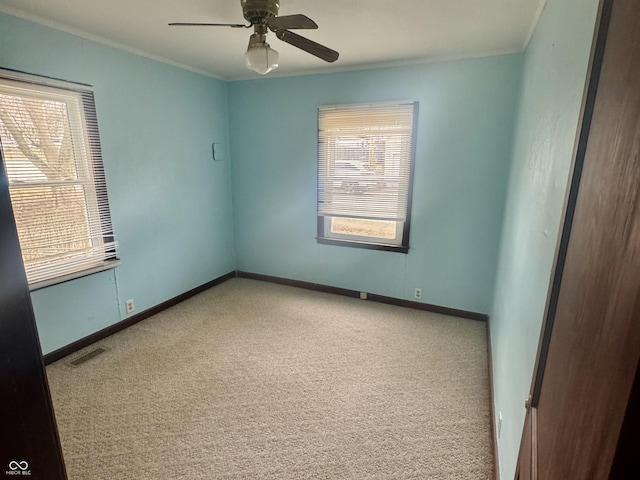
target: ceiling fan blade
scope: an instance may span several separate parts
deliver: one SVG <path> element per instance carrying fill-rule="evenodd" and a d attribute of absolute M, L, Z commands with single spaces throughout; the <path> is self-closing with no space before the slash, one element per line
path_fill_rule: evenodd
<path fill-rule="evenodd" d="M 266 21 L 267 25 L 274 30 L 293 29 L 317 29 L 318 25 L 313 20 L 306 16 L 301 14 L 297 14 L 293 15 L 281 16 L 267 18 Z"/>
<path fill-rule="evenodd" d="M 320 44 L 287 30 L 277 30 L 276 35 L 279 39 L 294 46 L 303 50 L 328 62 L 333 62 L 337 60 L 339 56 L 339 53 Z"/>
<path fill-rule="evenodd" d="M 248 28 L 252 25 L 237 24 L 219 23 L 191 23 L 176 22 L 167 24 L 170 26 L 224 26 L 234 28 Z"/>

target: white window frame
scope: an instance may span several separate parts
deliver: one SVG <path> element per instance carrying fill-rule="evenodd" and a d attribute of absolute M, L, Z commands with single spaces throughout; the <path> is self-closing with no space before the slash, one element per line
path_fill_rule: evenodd
<path fill-rule="evenodd" d="M 117 244 L 112 226 L 101 152 L 93 92 L 89 86 L 8 70 L 0 69 L 0 93 L 24 98 L 27 102 L 33 100 L 47 100 L 66 104 L 66 109 L 76 174 L 75 178 L 56 180 L 41 179 L 38 174 L 22 172 L 23 176 L 19 181 L 14 178 L 20 175 L 19 167 L 11 166 L 13 162 L 20 159 L 7 157 L 2 146 L 2 138 L 0 138 L 0 165 L 6 170 L 10 193 L 24 192 L 28 195 L 29 189 L 47 187 L 73 187 L 81 189 L 86 218 L 88 247 L 79 248 L 33 261 L 24 261 L 30 289 L 35 290 L 83 276 L 113 268 L 119 264 Z M 55 244 L 50 247 L 43 242 L 35 247 L 32 241 L 22 239 L 21 244 L 22 249 L 47 248 L 54 252 Z M 32 170 L 39 170 L 34 163 Z M 12 174 L 11 168 L 18 168 Z M 37 218 L 37 211 L 32 218 Z"/>
<path fill-rule="evenodd" d="M 409 101 L 367 104 L 333 105 L 320 107 L 318 111 L 318 219 L 317 223 L 318 231 L 317 242 L 323 244 L 334 245 L 408 253 L 409 246 L 411 208 L 415 162 L 415 152 L 417 132 L 418 103 Z M 330 130 L 323 124 L 332 122 L 324 120 L 334 112 L 353 117 L 353 125 L 348 123 L 344 126 L 352 133 L 345 133 L 342 138 L 352 137 L 354 131 L 367 132 L 365 120 L 358 120 L 358 114 L 379 111 L 389 112 L 397 109 L 411 111 L 410 130 L 410 144 L 408 152 L 404 148 L 402 158 L 402 166 L 408 173 L 405 189 L 401 188 L 397 191 L 406 194 L 406 206 L 404 210 L 394 215 L 373 211 L 369 214 L 360 207 L 354 216 L 338 210 L 334 211 L 329 205 L 336 194 L 332 189 L 332 184 L 339 184 L 334 172 L 336 159 L 331 147 L 342 136 Z M 374 236 L 332 232 L 332 222 L 334 218 L 352 218 L 357 219 L 391 221 L 395 222 L 395 238 L 392 239 Z M 359 133 L 370 138 L 376 138 L 375 128 L 371 128 L 369 133 Z M 360 203 L 367 198 L 366 193 L 354 201 Z M 392 136 L 388 133 L 379 133 L 380 138 Z M 353 163 L 365 163 L 365 159 L 356 159 Z M 366 181 L 368 177 L 354 177 L 359 181 Z M 358 193 L 344 190 L 345 194 L 359 195 Z M 374 210 L 381 207 L 373 205 Z"/>

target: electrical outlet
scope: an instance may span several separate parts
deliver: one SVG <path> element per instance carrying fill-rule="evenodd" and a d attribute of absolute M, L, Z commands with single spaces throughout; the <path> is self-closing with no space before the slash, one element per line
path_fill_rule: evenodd
<path fill-rule="evenodd" d="M 414 291 L 414 298 L 417 299 L 421 299 L 422 297 L 422 292 L 421 288 L 415 288 Z"/>
<path fill-rule="evenodd" d="M 502 414 L 503 413 L 499 412 L 497 430 L 497 437 L 500 438 L 502 423 L 503 419 Z"/>
<path fill-rule="evenodd" d="M 366 300 L 367 298 L 367 292 L 360 292 L 360 299 Z"/>
<path fill-rule="evenodd" d="M 130 299 L 126 301 L 126 311 L 128 314 L 133 312 L 135 309 L 134 299 Z"/>

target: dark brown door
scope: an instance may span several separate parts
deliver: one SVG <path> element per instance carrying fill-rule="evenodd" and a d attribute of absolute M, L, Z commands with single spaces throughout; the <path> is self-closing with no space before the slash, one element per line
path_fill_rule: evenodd
<path fill-rule="evenodd" d="M 576 166 L 548 312 L 532 392 L 532 403 L 527 420 L 533 430 L 531 454 L 521 451 L 519 471 L 532 471 L 540 480 L 583 479 L 604 480 L 610 478 L 613 463 L 628 409 L 640 356 L 640 3 L 636 0 L 609 0 L 604 2 L 598 48 L 596 52 Z M 529 449 L 523 441 L 521 450 Z"/>

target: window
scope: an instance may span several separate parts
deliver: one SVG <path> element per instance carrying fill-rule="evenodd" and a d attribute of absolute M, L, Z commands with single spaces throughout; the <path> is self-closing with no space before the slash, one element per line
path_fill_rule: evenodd
<path fill-rule="evenodd" d="M 34 289 L 115 266 L 117 262 L 116 245 L 111 222 L 100 148 L 93 92 L 84 86 L 0 69 L 0 157 L 5 169 L 24 262 L 30 287 Z"/>
<path fill-rule="evenodd" d="M 319 108 L 318 183 L 318 243 L 324 243 L 403 252 L 408 253 L 415 132 L 418 104 L 412 102 L 358 105 L 328 106 Z"/>

